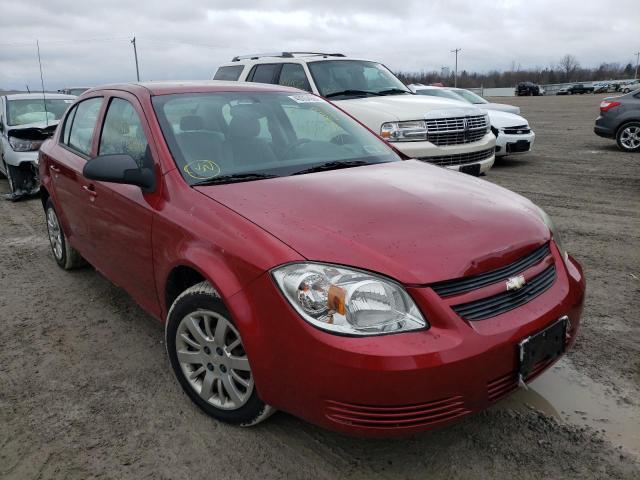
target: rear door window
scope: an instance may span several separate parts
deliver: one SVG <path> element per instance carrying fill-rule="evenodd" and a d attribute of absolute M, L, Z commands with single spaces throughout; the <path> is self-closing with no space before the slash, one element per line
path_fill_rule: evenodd
<path fill-rule="evenodd" d="M 274 84 L 278 82 L 276 82 L 277 74 L 281 68 L 281 64 L 263 64 L 259 65 L 256 65 L 251 72 L 249 81 L 253 82 Z"/>
<path fill-rule="evenodd" d="M 79 153 L 86 156 L 90 155 L 92 140 L 103 99 L 102 97 L 94 97 L 80 103 L 75 107 L 68 137 L 67 146 Z"/>
<path fill-rule="evenodd" d="M 305 90 L 310 92 L 311 88 L 306 74 L 302 65 L 293 63 L 284 63 L 282 67 L 279 78 L 278 84 L 281 85 Z"/>

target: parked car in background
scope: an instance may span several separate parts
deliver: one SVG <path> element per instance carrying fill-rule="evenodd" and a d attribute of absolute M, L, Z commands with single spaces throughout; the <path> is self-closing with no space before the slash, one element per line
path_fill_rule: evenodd
<path fill-rule="evenodd" d="M 616 85 L 610 82 L 597 82 L 593 84 L 593 92 L 596 93 L 603 93 L 612 92 L 616 91 Z"/>
<path fill-rule="evenodd" d="M 388 69 L 378 62 L 348 58 L 341 54 L 283 52 L 272 54 L 237 56 L 230 62 L 219 67 L 214 79 L 228 78 L 240 81 L 276 84 L 296 87 L 327 98 L 356 118 L 407 156 L 474 175 L 479 175 L 489 170 L 495 161 L 494 153 L 495 141 L 491 134 L 487 115 L 472 105 L 454 105 L 441 99 L 417 96 Z"/>
<path fill-rule="evenodd" d="M 224 82 L 107 85 L 85 93 L 67 114 L 60 129 L 41 149 L 42 197 L 53 257 L 63 269 L 80 265 L 83 258 L 124 290 L 165 326 L 165 346 L 178 383 L 199 408 L 220 421 L 245 426 L 257 424 L 277 408 L 330 429 L 366 436 L 404 435 L 449 424 L 488 407 L 551 367 L 575 342 L 584 301 L 585 281 L 580 264 L 565 251 L 551 218 L 531 201 L 496 185 L 415 160 L 405 160 L 389 145 L 331 103 L 315 95 L 282 86 Z M 143 389 L 135 394 L 152 397 L 155 389 Z"/>
<path fill-rule="evenodd" d="M 633 83 L 625 85 L 625 86 L 621 88 L 622 93 L 629 93 L 634 91 L 640 89 L 640 82 L 636 82 L 638 83 Z"/>
<path fill-rule="evenodd" d="M 532 82 L 521 82 L 517 84 L 515 91 L 516 96 L 536 96 L 541 95 L 540 88 L 538 85 Z"/>
<path fill-rule="evenodd" d="M 413 84 L 408 86 L 418 95 L 437 96 L 458 100 L 462 99 L 467 103 L 474 105 L 482 109 L 491 110 L 497 110 L 515 114 L 520 114 L 520 107 L 506 104 L 490 102 L 476 93 L 466 89 L 451 87 L 442 87 L 430 85 L 417 84 Z"/>
<path fill-rule="evenodd" d="M 600 105 L 600 114 L 595 122 L 594 132 L 598 135 L 607 138 L 614 138 L 619 148 L 624 151 L 629 152 L 640 152 L 640 90 L 620 96 L 610 97 L 603 100 Z"/>
<path fill-rule="evenodd" d="M 37 170 L 38 160 L 38 151 L 43 141 L 50 137 L 56 128 L 60 119 L 70 104 L 75 100 L 75 96 L 56 94 L 29 93 L 0 96 L 0 172 L 7 177 L 9 184 L 9 198 L 13 200 L 38 193 L 39 185 Z"/>
<path fill-rule="evenodd" d="M 527 120 L 520 116 L 500 108 L 494 110 L 493 105 L 503 106 L 487 102 L 476 106 L 487 109 L 491 125 L 491 129 L 496 138 L 496 158 L 512 154 L 529 152 L 533 146 L 535 134 L 528 124 Z M 416 84 L 409 86 L 419 95 L 436 96 L 448 99 L 470 103 L 478 98 L 483 99 L 472 92 L 463 89 L 455 88 L 427 86 Z"/>
<path fill-rule="evenodd" d="M 59 93 L 73 95 L 78 96 L 86 91 L 91 87 L 67 87 L 62 89 L 58 90 Z"/>
<path fill-rule="evenodd" d="M 562 87 L 557 93 L 557 95 L 565 95 L 580 94 L 593 93 L 595 87 L 582 83 L 577 83 L 568 86 Z"/>

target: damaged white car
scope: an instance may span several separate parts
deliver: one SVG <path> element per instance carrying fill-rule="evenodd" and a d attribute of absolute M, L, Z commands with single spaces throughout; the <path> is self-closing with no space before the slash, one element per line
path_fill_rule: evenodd
<path fill-rule="evenodd" d="M 60 120 L 67 109 L 76 99 L 74 95 L 30 93 L 28 94 L 13 94 L 0 97 L 0 172 L 6 176 L 9 182 L 10 191 L 8 197 L 11 201 L 38 193 L 39 189 L 38 168 L 38 151 L 42 143 L 53 134 Z"/>

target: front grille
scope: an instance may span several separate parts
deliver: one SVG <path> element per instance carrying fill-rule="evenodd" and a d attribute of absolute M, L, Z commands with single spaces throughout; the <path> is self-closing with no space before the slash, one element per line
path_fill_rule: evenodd
<path fill-rule="evenodd" d="M 554 283 L 556 276 L 556 270 L 554 265 L 551 265 L 538 275 L 530 280 L 519 290 L 507 291 L 488 297 L 467 303 L 456 305 L 451 308 L 464 319 L 471 321 L 481 320 L 496 316 L 516 308 L 527 303 L 547 290 Z"/>
<path fill-rule="evenodd" d="M 481 274 L 468 277 L 460 278 L 441 282 L 431 285 L 431 288 L 442 297 L 446 297 L 474 290 L 509 278 L 524 271 L 530 267 L 538 263 L 550 254 L 550 248 L 548 242 L 532 252 L 512 263 L 504 267 Z"/>
<path fill-rule="evenodd" d="M 494 148 L 480 151 L 458 154 L 434 156 L 430 157 L 420 157 L 419 160 L 435 164 L 441 166 L 455 166 L 478 162 L 489 158 L 494 155 Z"/>
<path fill-rule="evenodd" d="M 402 406 L 373 406 L 357 405 L 334 401 L 326 401 L 326 414 L 329 419 L 336 422 L 358 427 L 371 428 L 382 428 L 387 429 L 423 426 L 448 421 L 469 414 L 470 410 L 465 407 L 462 396 L 455 396 L 440 400 L 426 403 Z"/>
<path fill-rule="evenodd" d="M 505 134 L 512 134 L 516 135 L 521 134 L 529 134 L 531 131 L 530 127 L 526 125 L 521 125 L 523 126 L 517 126 L 505 128 L 503 130 Z"/>
<path fill-rule="evenodd" d="M 487 131 L 486 116 L 481 116 L 461 117 L 426 120 L 428 136 L 427 140 L 432 143 L 439 146 L 456 145 L 470 143 L 478 141 L 483 138 Z"/>

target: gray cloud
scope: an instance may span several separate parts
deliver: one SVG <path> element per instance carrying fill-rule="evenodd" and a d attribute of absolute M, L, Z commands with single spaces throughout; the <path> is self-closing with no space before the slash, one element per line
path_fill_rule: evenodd
<path fill-rule="evenodd" d="M 525 67 L 546 66 L 557 61 L 566 53 L 573 53 L 584 66 L 591 66 L 603 62 L 631 63 L 635 51 L 640 49 L 640 11 L 633 0 L 617 0 L 614 9 L 603 9 L 601 2 L 579 1 L 563 2 L 543 0 L 414 1 L 393 2 L 374 0 L 315 0 L 254 2 L 246 0 L 224 1 L 185 0 L 178 2 L 103 0 L 4 0 L 1 8 L 0 25 L 0 88 L 37 87 L 40 81 L 34 40 L 39 39 L 47 88 L 56 89 L 66 85 L 88 85 L 136 79 L 132 48 L 129 39 L 135 34 L 137 38 L 142 79 L 210 79 L 218 65 L 237 54 L 268 51 L 295 50 L 339 51 L 354 56 L 382 61 L 395 70 L 430 70 L 453 64 L 452 48 L 461 47 L 460 68 L 479 71 L 509 68 L 513 61 Z"/>

